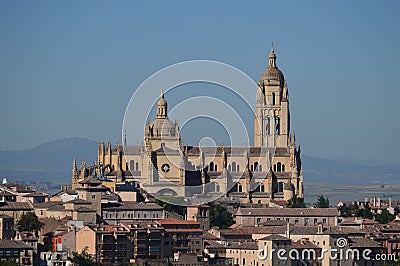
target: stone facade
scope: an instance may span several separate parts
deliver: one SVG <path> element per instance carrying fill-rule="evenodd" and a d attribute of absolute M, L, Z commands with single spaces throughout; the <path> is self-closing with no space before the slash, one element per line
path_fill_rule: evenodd
<path fill-rule="evenodd" d="M 172 122 L 168 116 L 168 104 L 162 92 L 157 105 L 157 112 L 155 120 L 146 123 L 143 145 L 135 146 L 129 146 L 117 144 L 112 148 L 109 141 L 106 146 L 104 141 L 98 143 L 98 159 L 96 164 L 88 167 L 82 162 L 79 170 L 74 159 L 72 174 L 72 183 L 74 189 L 79 187 L 79 182 L 91 175 L 116 182 L 138 182 L 148 193 L 164 195 L 198 195 L 219 196 L 224 195 L 240 202 L 268 203 L 271 199 L 280 200 L 288 200 L 294 196 L 303 197 L 303 175 L 300 154 L 300 149 L 296 144 L 295 134 L 291 133 L 290 122 L 288 87 L 283 74 L 277 67 L 274 49 L 272 47 L 268 60 L 268 66 L 261 75 L 256 93 L 256 100 L 254 138 L 255 147 L 227 147 L 223 146 L 213 147 L 184 146 L 180 136 L 180 129 L 177 122 Z M 188 193 L 188 186 L 192 187 Z"/>

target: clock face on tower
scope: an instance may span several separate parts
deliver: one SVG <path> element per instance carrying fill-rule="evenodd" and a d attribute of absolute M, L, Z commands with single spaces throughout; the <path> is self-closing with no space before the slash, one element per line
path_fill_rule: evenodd
<path fill-rule="evenodd" d="M 164 164 L 161 166 L 161 170 L 166 173 L 169 172 L 170 168 L 170 165 L 166 163 L 167 164 Z"/>

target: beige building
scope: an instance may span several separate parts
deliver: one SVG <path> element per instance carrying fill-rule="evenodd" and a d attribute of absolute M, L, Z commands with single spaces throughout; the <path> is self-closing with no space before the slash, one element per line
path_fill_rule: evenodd
<path fill-rule="evenodd" d="M 172 122 L 168 116 L 168 105 L 163 92 L 157 104 L 157 112 L 155 120 L 146 123 L 143 146 L 121 146 L 118 142 L 113 149 L 109 141 L 106 146 L 102 141 L 98 146 L 98 160 L 95 165 L 87 167 L 83 161 L 79 170 L 74 162 L 72 172 L 72 180 L 73 188 L 77 188 L 79 183 L 90 175 L 94 174 L 99 177 L 117 182 L 139 182 L 141 187 L 148 192 L 163 195 L 206 195 L 210 197 L 218 197 L 222 195 L 241 202 L 267 203 L 271 200 L 288 200 L 294 196 L 303 197 L 303 175 L 299 147 L 297 147 L 295 137 L 290 128 L 290 120 L 288 86 L 282 72 L 278 69 L 274 49 L 272 48 L 268 58 L 268 65 L 261 75 L 255 95 L 256 99 L 254 138 L 254 147 L 208 147 L 184 146 L 180 136 L 180 130 L 177 122 Z"/>
<path fill-rule="evenodd" d="M 287 222 L 293 225 L 300 226 L 315 226 L 320 223 L 326 226 L 334 226 L 338 225 L 338 221 L 339 213 L 336 208 L 239 208 L 235 216 L 236 224 L 243 226 L 255 226 L 271 221 L 282 221 Z"/>
<path fill-rule="evenodd" d="M 83 249 L 87 248 L 87 252 L 95 257 L 96 261 L 102 264 L 111 265 L 121 263 L 128 263 L 132 255 L 132 244 L 130 230 L 121 225 L 103 225 L 99 226 L 85 226 L 76 232 L 76 252 L 82 252 Z"/>

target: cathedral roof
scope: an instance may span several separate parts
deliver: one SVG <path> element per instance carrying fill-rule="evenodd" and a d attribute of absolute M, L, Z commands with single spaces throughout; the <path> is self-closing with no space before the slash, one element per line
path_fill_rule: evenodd
<path fill-rule="evenodd" d="M 175 136 L 175 125 L 172 121 L 167 118 L 158 118 L 156 119 L 150 123 L 150 127 L 152 128 L 154 136 L 158 136 L 167 137 Z"/>
<path fill-rule="evenodd" d="M 97 179 L 92 177 L 87 177 L 89 178 L 86 178 L 83 180 L 77 183 L 82 184 L 102 184 L 102 182 Z"/>

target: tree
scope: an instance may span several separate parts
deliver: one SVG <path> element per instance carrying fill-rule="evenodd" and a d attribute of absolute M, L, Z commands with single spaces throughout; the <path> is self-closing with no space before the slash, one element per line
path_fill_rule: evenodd
<path fill-rule="evenodd" d="M 74 251 L 72 252 L 74 265 L 75 264 L 79 266 L 95 266 L 99 265 L 99 264 L 95 262 L 95 258 L 90 254 L 88 252 L 88 246 L 86 246 L 82 251 L 81 253 L 75 252 Z"/>
<path fill-rule="evenodd" d="M 386 224 L 390 222 L 394 219 L 394 215 L 391 214 L 387 209 L 383 209 L 381 213 L 377 214 L 376 213 L 375 220 L 382 224 Z"/>
<path fill-rule="evenodd" d="M 304 198 L 300 198 L 296 196 L 298 195 L 294 195 L 289 201 L 288 199 L 287 207 L 290 208 L 306 208 L 306 205 L 304 201 Z"/>
<path fill-rule="evenodd" d="M 36 233 L 41 230 L 44 226 L 44 223 L 40 222 L 38 218 L 34 212 L 29 212 L 27 213 L 22 215 L 18 221 L 17 224 L 17 228 L 19 232 L 23 231 L 36 232 Z"/>
<path fill-rule="evenodd" d="M 180 205 L 185 203 L 185 198 L 183 197 L 169 196 L 162 196 L 158 199 L 156 200 L 156 204 L 160 205 L 162 207 L 167 211 L 175 213 L 179 215 L 184 216 L 186 213 L 186 207 Z"/>
<path fill-rule="evenodd" d="M 326 196 L 326 198 L 322 195 L 320 195 L 317 200 L 317 203 L 313 206 L 316 208 L 329 208 L 329 200 Z"/>
<path fill-rule="evenodd" d="M 232 214 L 228 211 L 226 207 L 221 205 L 217 205 L 213 203 L 209 203 L 210 209 L 210 227 L 217 227 L 221 229 L 225 229 L 234 224 L 234 220 Z"/>
<path fill-rule="evenodd" d="M 350 208 L 345 204 L 341 205 L 343 206 L 338 207 L 339 213 L 340 211 L 340 216 L 343 217 L 350 217 L 351 215 Z"/>
<path fill-rule="evenodd" d="M 365 219 L 373 219 L 373 216 L 371 208 L 369 204 L 367 204 L 363 207 L 365 208 L 359 208 L 355 214 L 357 215 L 355 216 L 361 217 Z"/>

